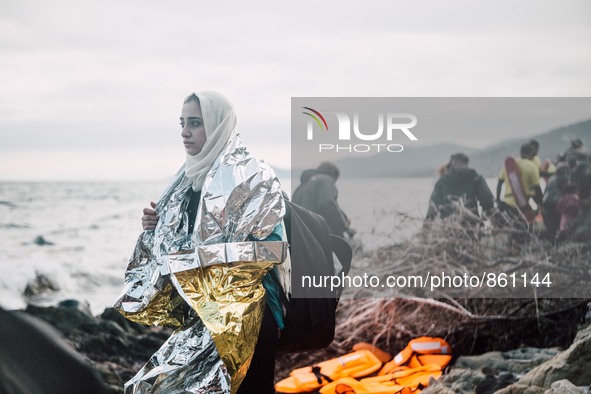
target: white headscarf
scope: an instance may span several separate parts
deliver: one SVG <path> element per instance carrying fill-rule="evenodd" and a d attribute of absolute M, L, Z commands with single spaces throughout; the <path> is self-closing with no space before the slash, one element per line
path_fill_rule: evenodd
<path fill-rule="evenodd" d="M 236 116 L 230 101 L 220 93 L 211 91 L 205 91 L 192 93 L 198 97 L 202 113 L 206 137 L 206 141 L 202 149 L 197 155 L 193 156 L 186 153 L 185 174 L 192 182 L 192 189 L 195 191 L 201 191 L 205 177 L 214 161 L 222 150 L 236 126 Z"/>

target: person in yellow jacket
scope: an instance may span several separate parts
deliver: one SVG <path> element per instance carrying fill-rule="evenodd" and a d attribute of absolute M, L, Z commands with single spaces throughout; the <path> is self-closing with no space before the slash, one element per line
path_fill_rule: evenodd
<path fill-rule="evenodd" d="M 540 172 L 540 175 L 543 171 L 542 162 L 538 154 L 540 145 L 538 141 L 534 139 L 533 139 L 528 143 L 532 146 L 533 152 L 533 156 L 531 160 L 538 168 Z"/>
<path fill-rule="evenodd" d="M 533 198 L 537 205 L 541 206 L 543 196 L 540 186 L 540 180 L 539 167 L 532 161 L 535 151 L 530 143 L 526 143 L 521 146 L 520 153 L 521 157 L 516 159 L 517 166 L 519 170 L 521 183 L 527 199 Z M 510 214 L 519 215 L 517 202 L 513 193 L 510 182 L 507 182 L 507 172 L 504 165 L 499 174 L 496 193 L 497 205 L 500 210 L 509 212 Z M 500 198 L 503 184 L 505 184 L 505 192 L 502 202 Z"/>
<path fill-rule="evenodd" d="M 547 182 L 548 178 L 556 172 L 556 166 L 549 160 L 545 160 L 543 163 L 539 155 L 539 151 L 540 145 L 538 141 L 533 139 L 529 142 L 532 146 L 534 151 L 532 160 L 537 167 L 538 167 L 540 176 L 544 178 Z"/>

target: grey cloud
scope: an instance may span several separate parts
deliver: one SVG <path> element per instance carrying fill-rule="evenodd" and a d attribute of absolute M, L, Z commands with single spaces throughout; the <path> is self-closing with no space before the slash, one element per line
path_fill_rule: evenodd
<path fill-rule="evenodd" d="M 158 1 L 90 1 L 59 0 L 50 2 L 38 0 L 30 2 L 2 2 L 0 11 L 0 149 L 25 148 L 29 142 L 48 149 L 58 146 L 83 149 L 90 144 L 120 146 L 135 145 L 156 147 L 178 143 L 176 137 L 162 136 L 158 133 L 175 133 L 182 98 L 193 89 L 213 89 L 223 91 L 236 104 L 240 128 L 253 144 L 273 144 L 288 150 L 290 96 L 588 96 L 591 89 L 589 43 L 591 35 L 588 19 L 591 3 L 584 1 L 433 1 L 311 2 L 214 2 L 176 1 L 165 4 Z"/>

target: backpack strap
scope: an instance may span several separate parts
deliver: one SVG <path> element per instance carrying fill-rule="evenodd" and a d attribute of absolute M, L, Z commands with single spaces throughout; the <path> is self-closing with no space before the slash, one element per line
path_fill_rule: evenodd
<path fill-rule="evenodd" d="M 315 365 L 316 366 L 312 366 L 311 372 L 315 375 L 319 385 L 320 385 L 324 384 L 322 380 L 324 379 L 329 383 L 333 381 L 330 377 L 326 375 L 321 373 L 321 369 L 319 366 Z"/>

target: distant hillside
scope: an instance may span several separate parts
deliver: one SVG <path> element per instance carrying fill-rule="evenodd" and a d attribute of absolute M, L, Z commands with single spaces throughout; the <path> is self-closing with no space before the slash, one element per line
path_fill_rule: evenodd
<path fill-rule="evenodd" d="M 485 176 L 496 176 L 506 156 L 510 155 L 515 156 L 519 155 L 520 146 L 532 139 L 536 139 L 540 144 L 540 150 L 539 155 L 542 160 L 550 159 L 554 161 L 558 155 L 566 150 L 570 145 L 570 141 L 576 138 L 582 139 L 584 146 L 591 147 L 591 120 L 587 120 L 582 122 L 552 130 L 543 134 L 527 138 L 521 138 L 507 141 L 479 151 L 471 156 L 471 161 L 470 165 Z"/>
<path fill-rule="evenodd" d="M 584 145 L 591 148 L 591 119 L 579 123 L 563 127 L 538 135 L 525 138 L 519 138 L 503 142 L 481 150 L 472 149 L 452 144 L 441 144 L 420 148 L 405 147 L 404 154 L 381 154 L 364 158 L 348 158 L 336 161 L 343 177 L 367 177 L 369 173 L 373 177 L 410 177 L 433 176 L 437 168 L 448 160 L 452 153 L 463 152 L 470 156 L 470 166 L 485 176 L 495 177 L 505 159 L 508 155 L 518 156 L 520 145 L 532 139 L 537 139 L 541 145 L 539 155 L 542 160 L 551 159 L 553 160 L 569 146 L 572 139 L 578 138 L 582 140 Z"/>

